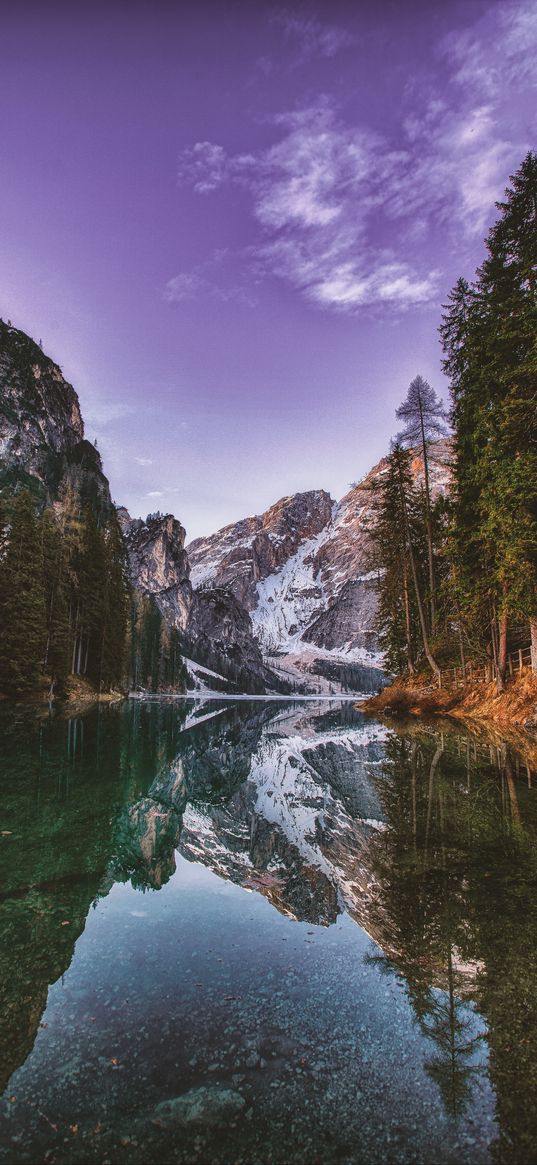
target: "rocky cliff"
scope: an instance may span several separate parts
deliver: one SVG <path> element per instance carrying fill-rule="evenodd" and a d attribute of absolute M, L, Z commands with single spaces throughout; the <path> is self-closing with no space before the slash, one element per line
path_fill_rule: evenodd
<path fill-rule="evenodd" d="M 180 522 L 171 515 L 151 514 L 145 519 L 132 519 L 125 508 L 119 507 L 118 517 L 128 551 L 131 580 L 134 586 L 144 593 L 154 595 L 162 615 L 182 630 L 186 628 L 192 600 L 192 590 L 188 557 L 184 549 L 185 531 Z"/>
<path fill-rule="evenodd" d="M 131 519 L 125 508 L 119 508 L 118 515 L 128 553 L 132 584 L 139 593 L 152 596 L 162 616 L 170 627 L 178 628 L 187 658 L 209 668 L 205 673 L 205 686 L 211 686 L 211 679 L 219 681 L 212 685 L 220 691 L 223 679 L 231 681 L 233 688 L 257 692 L 281 688 L 281 682 L 264 663 L 260 648 L 254 637 L 250 616 L 231 590 L 221 586 L 208 587 L 200 591 L 193 591 L 190 579 L 190 563 L 184 548 L 185 530 L 173 515 L 151 514 L 145 519 Z M 190 684 L 194 687 L 197 673 L 191 666 Z"/>
<path fill-rule="evenodd" d="M 0 487 L 29 486 L 47 505 L 56 502 L 63 489 L 71 485 L 85 503 L 108 511 L 111 507 L 110 490 L 97 449 L 84 438 L 84 429 L 78 398 L 74 389 L 65 379 L 59 366 L 43 353 L 42 348 L 23 332 L 0 320 Z"/>
<path fill-rule="evenodd" d="M 322 490 L 301 493 L 281 499 L 262 515 L 251 517 L 227 526 L 210 537 L 197 539 L 188 545 L 188 554 L 191 565 L 193 585 L 197 587 L 209 582 L 218 586 L 228 586 L 247 610 L 254 611 L 258 605 L 258 583 L 282 569 L 288 561 L 296 555 L 306 540 L 316 538 L 331 519 L 333 502 L 329 494 Z"/>

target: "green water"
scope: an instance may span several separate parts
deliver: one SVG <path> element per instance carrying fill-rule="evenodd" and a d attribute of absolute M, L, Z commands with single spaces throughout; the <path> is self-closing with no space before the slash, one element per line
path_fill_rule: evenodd
<path fill-rule="evenodd" d="M 0 1030 L 0 1162 L 95 1162 L 534 1162 L 537 1158 L 537 797 L 530 765 L 512 747 L 434 728 L 385 729 L 346 704 L 135 702 L 69 718 L 3 708 L 0 713 L 1 781 Z"/>

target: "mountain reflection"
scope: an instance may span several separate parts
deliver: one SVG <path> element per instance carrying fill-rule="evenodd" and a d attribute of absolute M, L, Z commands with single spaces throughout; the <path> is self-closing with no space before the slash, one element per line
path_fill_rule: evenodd
<path fill-rule="evenodd" d="M 371 956 L 381 971 L 399 977 L 431 1050 L 426 1066 L 452 1116 L 465 1111 L 476 1075 L 486 1070 L 495 1088 L 499 1137 L 494 1149 L 497 1161 L 534 1161 L 537 1141 L 537 1115 L 533 1099 L 537 1082 L 536 947 L 537 813 L 530 767 L 511 746 L 486 742 L 466 733 L 404 728 L 396 732 L 367 720 L 349 705 L 336 709 L 321 705 L 262 703 L 197 705 L 156 700 L 100 709 L 78 718 L 38 717 L 28 710 L 2 710 L 0 727 L 3 740 L 0 935 L 0 1073 L 3 1087 L 32 1049 L 49 988 L 68 968 L 91 906 L 120 881 L 144 890 L 160 890 L 175 872 L 176 851 L 227 879 L 264 895 L 283 915 L 328 927 L 345 910 L 382 948 Z"/>

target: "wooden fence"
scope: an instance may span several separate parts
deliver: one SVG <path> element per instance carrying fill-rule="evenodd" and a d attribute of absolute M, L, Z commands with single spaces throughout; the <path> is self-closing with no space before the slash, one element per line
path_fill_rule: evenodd
<path fill-rule="evenodd" d="M 464 669 L 460 667 L 441 669 L 440 687 L 445 684 L 449 686 L 464 687 L 466 683 L 470 683 L 484 679 L 487 683 L 496 678 L 497 672 L 496 664 L 491 661 L 486 664 L 467 663 Z M 517 672 L 521 672 L 526 668 L 532 668 L 532 657 L 531 646 L 515 650 L 507 655 L 507 672 L 511 677 Z"/>

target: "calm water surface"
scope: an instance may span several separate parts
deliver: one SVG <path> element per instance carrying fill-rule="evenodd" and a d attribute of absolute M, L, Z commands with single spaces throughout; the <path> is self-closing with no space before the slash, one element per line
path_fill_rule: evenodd
<path fill-rule="evenodd" d="M 30 710 L 1 709 L 0 1077 L 2 1082 L 0 1162 L 94 1162 L 534 1162 L 537 1158 L 537 797 L 530 760 L 500 742 L 422 726 L 389 730 L 344 704 L 135 702 L 72 717 L 39 718 Z"/>

